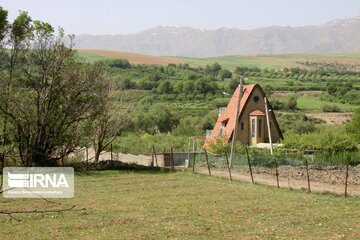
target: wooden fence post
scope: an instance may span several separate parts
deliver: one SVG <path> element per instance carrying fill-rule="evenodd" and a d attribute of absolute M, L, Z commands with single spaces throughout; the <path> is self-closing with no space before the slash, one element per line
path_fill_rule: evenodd
<path fill-rule="evenodd" d="M 113 146 L 111 142 L 110 146 L 110 150 L 111 156 L 110 155 L 111 159 L 111 165 L 113 168 Z"/>
<path fill-rule="evenodd" d="M 195 165 L 196 155 L 195 148 L 195 144 L 193 141 L 193 167 L 192 165 L 193 169 L 192 168 L 194 174 L 195 171 Z"/>
<path fill-rule="evenodd" d="M 348 159 L 346 165 L 346 169 L 345 184 L 345 190 L 344 195 L 346 199 L 347 196 L 347 191 L 348 179 L 349 173 L 348 175 L 349 167 L 349 161 Z"/>
<path fill-rule="evenodd" d="M 154 157 L 153 150 L 151 150 L 151 166 L 154 167 Z"/>
<path fill-rule="evenodd" d="M 230 168 L 228 157 L 226 151 L 224 152 L 227 165 L 227 166 L 229 173 L 230 180 L 232 181 L 231 169 Z"/>
<path fill-rule="evenodd" d="M 246 151 L 247 157 L 249 168 L 250 173 L 251 177 L 252 183 L 255 184 L 253 176 L 251 164 L 249 155 L 248 150 L 248 149 L 245 145 L 245 149 Z"/>
<path fill-rule="evenodd" d="M 306 158 L 305 159 L 305 163 L 307 176 L 308 190 L 310 192 L 311 192 L 310 181 L 309 175 L 308 162 Z"/>
<path fill-rule="evenodd" d="M 171 169 L 174 170 L 175 168 L 174 163 L 174 159 L 173 148 L 171 145 L 170 150 L 170 161 Z"/>
<path fill-rule="evenodd" d="M 190 152 L 191 146 L 191 142 L 189 139 L 188 152 L 188 158 L 187 158 L 190 164 Z M 189 166 L 189 165 L 188 164 L 188 166 Z"/>
<path fill-rule="evenodd" d="M 88 153 L 88 149 L 86 146 L 86 153 L 85 151 L 86 155 L 86 163 L 88 169 L 89 166 L 89 162 Z"/>
<path fill-rule="evenodd" d="M 276 158 L 274 158 L 275 164 L 276 175 L 277 183 L 277 188 L 281 188 L 279 186 L 279 179 L 278 166 Z"/>
<path fill-rule="evenodd" d="M 158 165 L 157 155 L 155 149 L 154 145 L 153 147 L 152 145 L 152 150 L 153 162 L 155 158 L 156 167 L 160 167 Z"/>
<path fill-rule="evenodd" d="M 209 176 L 211 176 L 211 172 L 209 163 L 208 159 L 208 155 L 206 149 L 204 149 L 206 159 L 208 171 L 209 172 Z"/>

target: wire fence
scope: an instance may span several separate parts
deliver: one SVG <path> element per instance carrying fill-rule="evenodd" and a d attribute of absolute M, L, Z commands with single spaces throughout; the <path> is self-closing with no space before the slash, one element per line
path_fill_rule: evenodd
<path fill-rule="evenodd" d="M 244 151 L 236 154 L 231 163 L 229 153 L 215 154 L 203 152 L 196 154 L 194 158 L 190 160 L 190 167 L 195 172 L 213 175 L 211 176 L 228 177 L 229 179 L 242 180 L 257 183 L 292 189 L 303 189 L 308 191 L 336 193 L 336 194 L 355 195 L 360 196 L 360 156 L 359 152 L 344 152 L 331 154 L 312 150 L 305 151 L 289 150 L 285 149 L 281 150 L 276 150 L 272 156 L 269 150 L 263 149 L 244 148 Z"/>
<path fill-rule="evenodd" d="M 113 162 L 133 163 L 147 166 L 162 167 L 169 167 L 173 169 L 179 167 L 190 169 L 195 172 L 209 175 L 229 178 L 231 180 L 238 180 L 292 189 L 303 189 L 308 191 L 321 192 L 326 192 L 339 194 L 360 196 L 360 152 L 339 152 L 335 153 L 311 150 L 302 151 L 291 149 L 276 149 L 271 156 L 269 149 L 260 149 L 243 147 L 231 158 L 229 153 L 213 154 L 204 150 L 200 150 L 195 146 L 193 149 L 189 148 L 188 152 L 177 152 L 171 146 L 169 152 L 161 151 L 160 152 L 153 147 L 150 151 L 151 156 L 139 156 L 111 152 L 103 152 L 101 155 L 101 160 L 110 160 L 111 166 L 115 166 Z M 14 153 L 12 154 L 8 153 L 5 159 L 5 166 L 17 166 L 21 165 L 20 157 Z M 85 161 L 88 165 L 92 158 L 90 153 L 86 150 L 82 150 L 75 154 L 82 162 Z"/>

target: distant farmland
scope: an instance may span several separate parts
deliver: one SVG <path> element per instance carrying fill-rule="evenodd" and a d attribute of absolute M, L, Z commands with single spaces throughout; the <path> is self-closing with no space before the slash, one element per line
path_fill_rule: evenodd
<path fill-rule="evenodd" d="M 360 53 L 350 54 L 294 54 L 272 55 L 264 55 L 244 56 L 240 55 L 205 58 L 172 57 L 162 56 L 161 57 L 141 54 L 118 51 L 94 49 L 78 49 L 80 56 L 85 58 L 86 60 L 93 61 L 104 59 L 114 59 L 123 58 L 134 64 L 143 64 L 166 65 L 171 63 L 176 64 L 183 63 L 187 63 L 194 66 L 204 67 L 217 61 L 222 66 L 231 70 L 234 70 L 238 66 L 242 66 L 279 69 L 285 67 L 298 67 L 302 68 L 306 67 L 298 62 L 335 63 L 349 65 L 360 65 Z M 360 71 L 360 67 L 356 70 Z"/>
<path fill-rule="evenodd" d="M 217 62 L 222 66 L 231 70 L 234 70 L 238 66 L 243 66 L 265 68 L 270 68 L 279 69 L 285 67 L 297 67 L 304 68 L 304 65 L 298 63 L 303 62 L 332 63 L 336 63 L 348 65 L 360 65 L 360 54 L 285 54 L 283 55 L 264 55 L 244 56 L 240 55 L 228 56 L 215 57 L 207 58 L 192 58 L 178 57 L 177 59 L 184 62 L 192 65 L 196 65 L 202 67 L 212 63 Z"/>
<path fill-rule="evenodd" d="M 80 57 L 82 57 L 89 61 L 95 61 L 105 59 L 127 59 L 130 63 L 137 64 L 151 64 L 158 65 L 177 64 L 181 63 L 181 60 L 175 59 L 177 58 L 167 57 L 161 57 L 141 54 L 133 53 L 118 51 L 105 50 L 93 49 L 76 49 L 79 53 Z"/>

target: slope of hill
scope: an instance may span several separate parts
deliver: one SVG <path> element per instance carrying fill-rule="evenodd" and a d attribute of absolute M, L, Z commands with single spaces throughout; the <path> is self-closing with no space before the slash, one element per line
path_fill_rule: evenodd
<path fill-rule="evenodd" d="M 293 54 L 271 55 L 262 55 L 244 56 L 240 55 L 203 58 L 175 57 L 164 57 L 118 51 L 94 49 L 78 49 L 79 55 L 89 61 L 94 61 L 104 59 L 118 59 L 120 58 L 125 59 L 134 64 L 141 64 L 164 65 L 172 63 L 174 64 L 187 63 L 194 66 L 205 67 L 206 65 L 210 65 L 217 61 L 222 66 L 230 70 L 234 70 L 238 66 L 242 66 L 279 69 L 285 67 L 299 67 L 304 68 L 304 63 L 308 62 L 313 63 L 335 63 L 355 67 L 358 72 L 360 69 L 360 54 Z"/>
<path fill-rule="evenodd" d="M 189 64 L 204 67 L 207 65 L 213 64 L 215 62 L 219 63 L 222 66 L 231 70 L 238 66 L 256 67 L 265 68 L 271 68 L 278 69 L 286 67 L 298 67 L 302 68 L 307 67 L 306 63 L 319 64 L 336 64 L 351 68 L 356 71 L 360 71 L 360 54 L 284 54 L 280 55 L 259 55 L 247 56 L 243 55 L 225 56 L 202 58 L 176 57 L 178 60 Z"/>
<path fill-rule="evenodd" d="M 118 58 L 127 59 L 130 63 L 137 64 L 145 64 L 162 65 L 171 64 L 169 63 L 177 64 L 181 62 L 181 61 L 175 58 L 169 57 L 163 57 L 132 53 L 119 51 L 104 50 L 96 49 L 78 49 L 77 51 L 79 52 L 80 56 L 90 61 L 94 61 L 104 59 L 120 59 Z"/>
<path fill-rule="evenodd" d="M 126 51 L 154 55 L 197 57 L 205 57 L 229 55 L 277 54 L 302 53 L 329 53 L 352 52 L 360 52 L 360 17 L 349 19 L 337 20 L 318 26 L 288 27 L 282 27 L 276 26 L 251 30 L 241 30 L 234 28 L 223 28 L 215 30 L 209 30 L 180 26 L 158 26 L 140 33 L 124 35 L 79 35 L 76 39 L 76 48 L 106 49 Z"/>

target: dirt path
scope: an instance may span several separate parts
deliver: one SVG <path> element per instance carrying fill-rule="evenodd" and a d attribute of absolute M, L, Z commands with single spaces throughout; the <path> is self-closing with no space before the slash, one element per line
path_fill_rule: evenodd
<path fill-rule="evenodd" d="M 310 184 L 312 192 L 326 193 L 327 192 L 334 193 L 339 195 L 344 194 L 345 187 L 344 184 L 334 184 L 319 182 L 311 181 Z M 308 189 L 307 181 L 299 180 L 296 179 L 279 177 L 279 184 L 281 188 L 298 189 Z M 255 183 L 258 183 L 273 186 L 277 186 L 275 173 L 274 175 L 262 174 L 253 174 L 254 179 Z M 237 180 L 251 182 L 251 178 L 250 175 L 246 175 L 235 171 L 236 172 L 232 172 L 232 179 Z M 356 196 L 360 196 L 360 186 L 356 185 L 348 185 L 348 195 Z M 211 168 L 211 172 L 213 176 L 221 177 L 225 178 L 229 178 L 228 172 L 224 170 L 212 169 Z M 208 171 L 207 168 L 196 168 L 196 172 L 203 174 L 208 175 Z"/>

